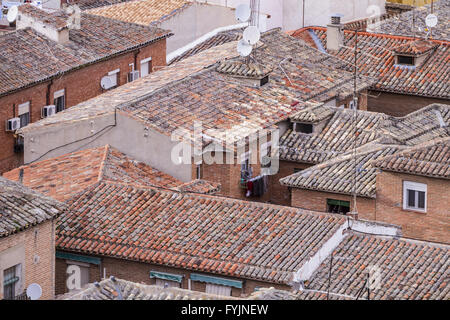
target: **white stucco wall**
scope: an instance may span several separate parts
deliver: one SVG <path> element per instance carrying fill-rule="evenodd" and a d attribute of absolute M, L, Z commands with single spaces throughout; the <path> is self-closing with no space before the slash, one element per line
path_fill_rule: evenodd
<path fill-rule="evenodd" d="M 171 53 L 175 50 L 180 48 L 213 30 L 220 27 L 236 24 L 235 13 L 235 9 L 221 6 L 202 4 L 204 3 L 197 3 L 181 11 L 174 16 L 158 25 L 160 27 L 167 30 L 171 30 L 175 35 L 167 39 L 167 53 Z"/>
<path fill-rule="evenodd" d="M 117 125 L 100 132 L 104 128 L 114 124 L 114 115 L 108 115 L 86 120 L 77 121 L 72 123 L 52 126 L 24 134 L 24 159 L 25 163 L 35 160 L 45 154 L 40 160 L 48 159 L 69 153 L 89 148 L 103 146 L 108 144 L 134 159 L 141 161 L 184 182 L 191 181 L 191 166 L 186 164 L 177 165 L 170 161 L 172 149 L 177 143 L 170 141 L 170 137 L 149 129 L 145 130 L 144 124 L 117 112 Z M 83 139 L 97 133 L 99 134 L 87 139 Z M 50 150 L 54 150 L 46 154 Z"/>
<path fill-rule="evenodd" d="M 362 19 L 374 15 L 374 9 L 367 11 L 370 6 L 377 6 L 380 10 L 379 14 L 385 13 L 385 0 L 260 0 L 260 12 L 272 16 L 267 21 L 267 29 L 271 29 L 275 27 L 281 27 L 285 30 L 294 30 L 306 26 L 326 26 L 330 21 L 330 15 L 337 13 L 343 14 L 342 22 L 345 22 Z M 211 3 L 218 4 L 235 8 L 241 3 L 250 4 L 250 0 L 199 0 Z M 306 10 L 303 16 L 303 6 Z"/>

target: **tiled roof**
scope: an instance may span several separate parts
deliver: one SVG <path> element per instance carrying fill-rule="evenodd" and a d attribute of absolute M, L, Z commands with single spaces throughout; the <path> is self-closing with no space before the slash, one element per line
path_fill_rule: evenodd
<path fill-rule="evenodd" d="M 426 53 L 438 47 L 440 45 L 439 44 L 432 41 L 419 39 L 417 40 L 410 41 L 398 46 L 393 48 L 393 52 L 398 53 L 396 54 L 417 55 L 421 55 Z"/>
<path fill-rule="evenodd" d="M 63 29 L 68 28 L 69 24 L 68 22 L 69 16 L 62 11 L 57 11 L 53 13 L 49 13 L 46 11 L 37 9 L 36 7 L 30 4 L 26 4 L 18 6 L 19 13 L 23 13 L 32 18 L 41 22 L 58 30 L 62 30 Z"/>
<path fill-rule="evenodd" d="M 196 46 L 188 50 L 170 61 L 167 61 L 168 64 L 172 64 L 187 58 L 214 47 L 219 46 L 226 43 L 237 41 L 241 39 L 243 30 L 241 29 L 235 29 L 237 30 L 232 30 L 221 32 L 214 36 L 202 42 Z"/>
<path fill-rule="evenodd" d="M 434 104 L 399 118 L 379 113 L 357 110 L 357 134 L 356 147 L 358 148 L 370 142 L 374 142 L 412 146 L 433 139 L 449 136 L 450 116 L 450 106 L 441 104 Z M 330 110 L 334 110 L 334 114 L 326 123 L 324 127 L 320 132 L 311 134 L 298 133 L 288 129 L 280 139 L 280 159 L 290 161 L 317 164 L 335 157 L 353 149 L 355 142 L 353 136 L 353 111 L 349 109 L 343 109 L 324 106 L 317 106 L 316 113 L 320 113 L 320 108 L 325 108 L 324 112 L 328 114 Z"/>
<path fill-rule="evenodd" d="M 140 284 L 112 277 L 93 284 L 89 284 L 83 288 L 57 297 L 58 300 L 225 300 L 236 300 L 239 298 L 219 296 L 202 292 L 187 290 L 172 287 L 164 288 L 159 286 Z"/>
<path fill-rule="evenodd" d="M 101 16 L 121 21 L 139 24 L 142 25 L 154 25 L 159 23 L 176 14 L 192 4 L 192 2 L 181 0 L 137 0 L 133 1 L 128 1 L 120 3 L 88 10 L 86 12 L 90 14 Z"/>
<path fill-rule="evenodd" d="M 100 182 L 86 189 L 84 193 L 69 202 L 70 212 L 60 217 L 58 223 L 56 245 L 60 250 L 113 257 L 250 279 L 257 279 L 277 283 L 289 283 L 292 279 L 293 273 L 299 269 L 345 221 L 345 218 L 323 213 L 314 213 L 298 209 L 212 196 L 176 192 L 152 188 L 141 188 L 108 182 Z"/>
<path fill-rule="evenodd" d="M 334 107 L 327 106 L 320 103 L 308 103 L 306 108 L 301 111 L 297 113 L 290 117 L 291 121 L 306 123 L 316 123 L 332 117 L 336 111 Z"/>
<path fill-rule="evenodd" d="M 105 18 L 81 13 L 81 30 L 73 29 L 69 30 L 70 43 L 66 44 L 59 44 L 28 28 L 0 35 L 0 42 L 2 46 L 0 53 L 0 96 L 40 82 L 92 63 L 148 44 L 171 35 L 169 32 L 161 29 L 120 22 Z M 33 7 L 33 11 L 40 12 L 39 8 Z"/>
<path fill-rule="evenodd" d="M 360 73 L 373 79 L 377 79 L 372 88 L 376 90 L 405 94 L 450 99 L 450 82 L 448 78 L 450 71 L 450 42 L 430 40 L 426 41 L 413 38 L 363 32 L 358 32 L 358 48 L 360 52 L 357 63 Z M 292 35 L 305 41 L 313 47 L 317 48 L 317 43 L 321 44 L 323 51 L 326 46 L 326 28 L 318 27 L 311 27 L 294 31 Z M 353 70 L 355 37 L 354 32 L 344 31 L 344 45 L 339 51 L 329 52 L 348 63 L 348 70 Z M 411 54 L 427 53 L 427 58 L 419 65 L 415 67 L 404 66 L 395 64 L 395 51 Z"/>
<path fill-rule="evenodd" d="M 20 167 L 3 174 L 6 178 L 17 181 L 19 180 L 20 171 L 23 169 L 23 184 L 46 195 L 61 201 L 66 201 L 76 194 L 83 191 L 88 187 L 102 180 L 111 181 L 117 181 L 125 183 L 168 188 L 174 188 L 185 184 L 171 176 L 153 168 L 142 162 L 137 161 L 130 158 L 116 149 L 107 145 L 102 147 L 88 149 L 63 155 L 58 157 L 41 161 Z M 199 187 L 198 192 L 203 191 Z M 206 186 L 204 190 L 209 190 Z"/>
<path fill-rule="evenodd" d="M 65 208 L 63 204 L 57 201 L 29 189 L 16 182 L 0 177 L 0 238 L 5 237 L 57 217 Z"/>
<path fill-rule="evenodd" d="M 206 194 L 213 194 L 221 191 L 221 187 L 220 183 L 212 182 L 200 179 L 197 179 L 180 185 L 174 188 L 174 190 L 177 190 L 181 192 L 188 192 Z"/>
<path fill-rule="evenodd" d="M 425 22 L 426 16 L 431 13 L 431 3 L 422 7 L 417 8 L 413 10 L 402 13 L 400 16 L 382 22 L 376 32 L 394 35 L 399 35 L 424 38 L 426 37 L 427 29 Z M 432 32 L 431 36 L 435 39 L 446 40 L 450 40 L 450 0 L 434 0 L 433 8 L 433 12 L 438 18 L 438 23 L 436 27 L 432 28 Z M 413 20 L 415 20 L 415 24 L 412 24 Z"/>
<path fill-rule="evenodd" d="M 236 52 L 236 43 L 228 43 L 202 52 L 141 79 L 120 87 L 110 92 L 38 122 L 29 125 L 19 131 L 23 132 L 47 125 L 80 120 L 106 113 L 113 114 L 116 106 L 119 111 L 144 123 L 159 132 L 168 135 L 178 129 L 183 128 L 191 132 L 195 121 L 202 121 L 205 135 L 221 142 L 234 142 L 259 130 L 271 127 L 303 109 L 303 101 L 326 101 L 336 97 L 343 98 L 353 94 L 353 75 L 341 69 L 339 61 L 330 56 L 317 52 L 300 41 L 287 35 L 277 28 L 262 35 L 262 44 L 257 51 L 258 62 L 268 68 L 272 69 L 268 83 L 261 87 L 255 87 L 248 85 L 236 84 L 236 79 L 232 76 L 221 74 L 216 71 L 216 61 L 221 61 L 227 58 L 231 61 L 241 61 Z M 360 90 L 368 85 L 367 78 L 363 78 L 359 83 Z"/>
<path fill-rule="evenodd" d="M 306 189 L 345 194 L 353 194 L 354 169 L 356 165 L 357 170 L 356 179 L 356 188 L 355 192 L 359 196 L 375 198 L 376 192 L 376 179 L 377 169 L 371 165 L 371 161 L 394 153 L 398 150 L 399 146 L 370 144 L 358 149 L 354 157 L 353 152 L 349 152 L 341 156 L 306 169 L 281 179 L 280 181 L 282 185 Z"/>
<path fill-rule="evenodd" d="M 246 63 L 243 61 L 221 61 L 217 66 L 216 70 L 221 73 L 226 74 L 243 77 L 254 78 L 258 78 L 266 76 L 271 70 L 266 68 L 262 65 L 254 63 Z"/>
<path fill-rule="evenodd" d="M 406 299 L 419 300 L 450 300 L 450 288 L 449 281 L 450 271 L 449 246 L 409 240 L 400 240 L 350 233 L 346 237 L 334 251 L 331 272 L 331 284 L 328 290 L 335 294 L 343 294 L 357 298 L 358 293 L 365 284 L 367 273 L 373 267 L 377 268 L 380 276 L 379 289 L 371 290 L 370 300 L 402 300 Z M 308 289 L 327 291 L 329 282 L 330 266 L 330 257 L 328 257 L 316 271 L 306 285 Z M 363 289 L 359 299 L 367 299 L 367 290 Z"/>
<path fill-rule="evenodd" d="M 136 1 L 134 0 L 70 0 L 71 4 L 76 4 L 80 9 L 84 11 L 89 9 L 100 8 L 98 7 L 109 6 L 114 4 L 123 3 L 121 2 Z"/>
<path fill-rule="evenodd" d="M 448 137 L 435 141 L 428 142 L 423 145 L 416 146 L 383 158 L 374 161 L 372 165 L 383 170 L 408 173 L 411 174 L 450 179 L 450 138 Z"/>
<path fill-rule="evenodd" d="M 283 290 L 279 290 L 272 287 L 268 288 L 261 288 L 247 297 L 218 296 L 213 294 L 198 291 L 194 291 L 172 287 L 162 288 L 164 287 L 153 285 L 148 285 L 110 277 L 99 282 L 89 284 L 78 290 L 74 290 L 63 295 L 58 296 L 56 300 L 266 300 L 325 300 L 327 296 L 326 292 L 299 291 L 295 293 Z M 341 295 L 335 295 L 330 292 L 330 299 L 337 300 L 346 299 Z"/>

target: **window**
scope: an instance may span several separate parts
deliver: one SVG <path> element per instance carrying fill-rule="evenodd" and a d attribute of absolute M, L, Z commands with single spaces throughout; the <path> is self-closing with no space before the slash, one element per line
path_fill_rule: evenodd
<path fill-rule="evenodd" d="M 211 294 L 219 295 L 224 296 L 231 296 L 231 287 L 220 285 L 207 283 L 205 292 Z"/>
<path fill-rule="evenodd" d="M 118 86 L 118 78 L 120 70 L 119 68 L 108 73 L 108 75 L 111 81 L 111 88 L 114 87 Z"/>
<path fill-rule="evenodd" d="M 349 212 L 350 210 L 350 203 L 349 201 L 345 201 L 332 199 L 327 199 L 327 212 L 341 214 L 345 214 Z"/>
<path fill-rule="evenodd" d="M 141 60 L 140 65 L 140 71 L 141 77 L 143 77 L 147 75 L 151 72 L 151 63 L 152 57 Z"/>
<path fill-rule="evenodd" d="M 18 107 L 18 115 L 20 119 L 20 127 L 23 127 L 29 124 L 30 122 L 30 102 L 25 102 L 27 103 L 20 104 Z"/>
<path fill-rule="evenodd" d="M 313 132 L 313 128 L 312 124 L 302 123 L 296 123 L 295 122 L 294 127 L 295 132 L 303 133 L 307 134 L 311 134 Z"/>
<path fill-rule="evenodd" d="M 79 273 L 80 279 L 80 287 L 82 287 L 89 283 L 90 283 L 89 270 L 90 266 L 88 263 L 78 262 L 79 261 L 66 260 L 66 264 L 69 266 L 71 265 L 75 265 L 79 267 L 80 269 L 80 275 Z"/>
<path fill-rule="evenodd" d="M 401 55 L 397 56 L 397 64 L 406 65 L 415 65 L 414 57 L 410 56 L 404 56 Z"/>
<path fill-rule="evenodd" d="M 413 210 L 425 212 L 427 204 L 427 186 L 426 184 L 404 181 L 403 184 L 403 209 Z"/>
<path fill-rule="evenodd" d="M 3 275 L 3 293 L 4 299 L 13 299 L 17 294 L 18 296 L 18 284 L 20 279 L 19 276 L 19 265 L 15 265 L 17 266 L 14 266 L 4 270 Z"/>
<path fill-rule="evenodd" d="M 181 283 L 174 281 L 173 281 L 162 279 L 155 278 L 156 282 L 155 284 L 158 286 L 166 288 L 169 287 L 175 287 L 180 288 Z"/>
<path fill-rule="evenodd" d="M 56 107 L 56 112 L 60 112 L 64 110 L 65 108 L 65 90 L 63 89 L 54 93 L 54 104 Z"/>

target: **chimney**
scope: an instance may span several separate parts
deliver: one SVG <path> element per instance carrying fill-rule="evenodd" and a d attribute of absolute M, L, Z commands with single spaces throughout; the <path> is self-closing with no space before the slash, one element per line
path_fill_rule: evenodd
<path fill-rule="evenodd" d="M 19 12 L 16 21 L 16 28 L 17 30 L 29 28 L 57 43 L 64 44 L 69 42 L 69 25 L 68 21 L 64 15 L 60 13 L 56 14 L 49 13 L 34 6 L 29 4 L 19 6 Z"/>
<path fill-rule="evenodd" d="M 331 24 L 327 24 L 327 50 L 339 50 L 343 44 L 344 37 L 343 32 L 343 24 L 341 24 L 341 19 L 342 15 L 338 14 L 336 14 L 331 17 Z"/>

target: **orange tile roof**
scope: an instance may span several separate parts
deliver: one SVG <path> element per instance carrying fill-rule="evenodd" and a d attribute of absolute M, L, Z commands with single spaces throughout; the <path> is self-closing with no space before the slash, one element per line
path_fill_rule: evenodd
<path fill-rule="evenodd" d="M 289 284 L 294 274 L 346 221 L 343 216 L 308 211 L 300 209 L 212 196 L 178 192 L 149 187 L 139 187 L 116 183 L 102 181 L 88 188 L 68 202 L 69 212 L 58 220 L 56 246 L 60 250 L 105 256 L 207 272 L 237 277 L 263 280 L 272 282 Z"/>
<path fill-rule="evenodd" d="M 450 83 L 447 78 L 450 71 L 450 42 L 442 40 L 419 40 L 412 37 L 387 35 L 364 32 L 358 32 L 358 47 L 360 52 L 357 63 L 361 75 L 377 79 L 371 89 L 411 95 L 450 99 Z M 326 28 L 320 27 L 309 27 L 290 32 L 291 35 L 306 42 L 311 46 L 322 51 L 326 51 Z M 344 31 L 344 46 L 336 52 L 329 53 L 347 62 L 349 70 L 353 70 L 354 58 L 355 32 L 350 31 Z M 418 66 L 405 66 L 396 64 L 394 53 L 413 55 L 429 54 Z"/>
<path fill-rule="evenodd" d="M 169 175 L 164 173 L 149 166 L 144 163 L 134 160 L 110 146 L 106 145 L 101 147 L 84 150 L 67 154 L 54 158 L 45 160 L 20 167 L 5 173 L 2 175 L 10 180 L 19 181 L 20 172 L 23 168 L 23 183 L 24 185 L 60 201 L 65 201 L 90 186 L 101 180 L 112 181 L 118 181 L 126 183 L 169 188 L 176 187 L 184 183 Z"/>
<path fill-rule="evenodd" d="M 153 23 L 161 22 L 184 8 L 193 4 L 184 0 L 136 0 L 102 7 L 88 10 L 86 12 L 90 14 L 101 16 L 122 21 L 144 25 L 150 25 Z"/>

